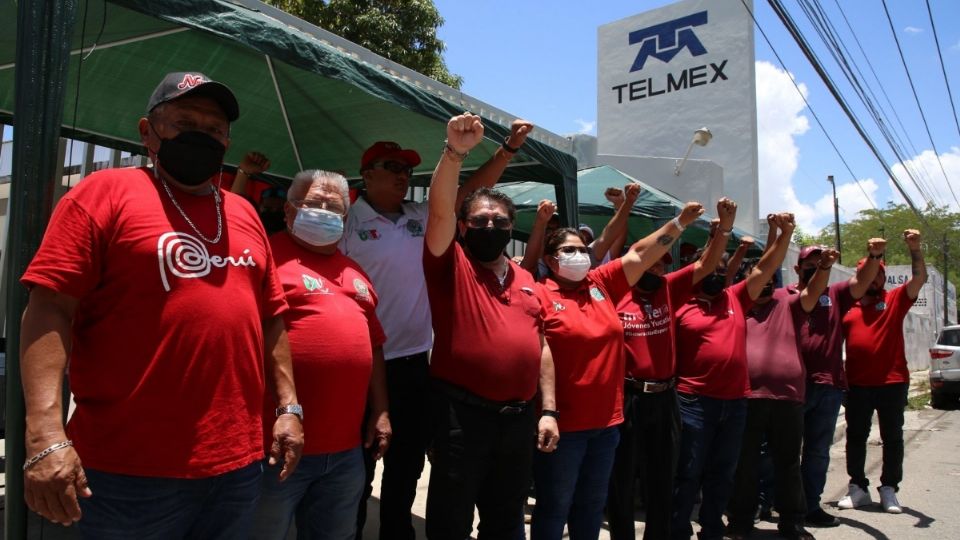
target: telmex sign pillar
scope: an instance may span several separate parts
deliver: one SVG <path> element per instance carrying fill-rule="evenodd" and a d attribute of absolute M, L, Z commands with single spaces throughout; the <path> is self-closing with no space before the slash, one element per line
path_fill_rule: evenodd
<path fill-rule="evenodd" d="M 709 146 L 697 149 L 695 158 L 714 161 L 723 168 L 723 193 L 737 201 L 739 209 L 736 225 L 748 231 L 756 231 L 758 220 L 757 124 L 753 21 L 742 0 L 687 0 L 601 26 L 598 33 L 598 154 L 629 156 L 681 156 L 696 128 L 707 126 L 715 136 Z M 669 182 L 684 182 L 684 176 L 667 178 L 641 178 L 671 193 Z M 752 0 L 745 3 L 752 10 Z"/>

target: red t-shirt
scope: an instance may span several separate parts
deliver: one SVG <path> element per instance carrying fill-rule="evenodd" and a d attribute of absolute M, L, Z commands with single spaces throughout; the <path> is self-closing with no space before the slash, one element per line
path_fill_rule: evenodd
<path fill-rule="evenodd" d="M 544 323 L 544 333 L 552 353 L 555 369 L 557 409 L 562 413 L 558 423 L 561 432 L 567 432 L 606 428 L 623 422 L 623 390 L 624 358 L 623 331 L 613 302 L 627 293 L 630 289 L 619 258 L 590 271 L 576 289 L 562 289 L 553 279 L 545 278 L 539 290 Z"/>
<path fill-rule="evenodd" d="M 831 385 L 845 390 L 847 386 L 843 362 L 843 338 L 842 319 L 855 302 L 851 295 L 849 281 L 845 280 L 830 285 L 821 295 L 817 304 L 801 328 L 799 334 L 801 353 L 804 360 L 808 379 L 814 383 Z M 789 285 L 788 290 L 797 291 L 796 285 Z"/>
<path fill-rule="evenodd" d="M 635 288 L 621 299 L 616 307 L 622 324 L 626 349 L 626 375 L 637 380 L 665 380 L 673 377 L 676 370 L 676 360 L 674 347 L 675 335 L 672 316 L 678 306 L 672 299 L 684 300 L 689 297 L 693 284 L 694 265 L 688 265 L 674 272 L 665 274 L 665 284 L 651 294 L 645 293 Z"/>
<path fill-rule="evenodd" d="M 264 389 L 263 321 L 281 314 L 286 307 L 265 233 L 252 207 L 240 197 L 223 191 L 223 234 L 219 242 L 211 245 L 196 236 L 149 169 L 111 169 L 93 173 L 58 203 L 41 246 L 20 282 L 27 286 L 42 286 L 79 300 L 73 326 L 69 373 L 77 409 L 66 428 L 85 466 L 108 472 L 138 476 L 191 478 L 213 476 L 242 467 L 263 457 L 261 418 Z M 213 238 L 218 227 L 213 197 L 191 195 L 171 188 L 183 210 L 203 234 Z"/>
<path fill-rule="evenodd" d="M 843 318 L 843 328 L 846 339 L 846 368 L 849 385 L 864 386 L 879 386 L 890 384 L 909 382 L 910 378 L 905 355 L 905 346 L 903 332 L 903 321 L 915 301 L 908 296 L 905 284 L 890 291 L 882 290 L 873 305 L 864 306 L 858 301 Z"/>
<path fill-rule="evenodd" d="M 298 246 L 285 231 L 272 235 L 270 239 L 279 274 L 290 309 L 284 315 L 288 333 L 299 400 L 304 409 L 305 455 L 333 453 L 353 448 L 360 444 L 361 429 L 372 369 L 373 349 L 382 346 L 386 338 L 375 312 L 377 298 L 370 281 L 358 264 L 338 251 L 330 256 L 314 253 Z M 267 394 L 263 425 L 265 444 L 271 445 L 275 403 L 271 396 Z"/>
<path fill-rule="evenodd" d="M 805 398 L 805 383 L 806 375 L 799 348 L 798 332 L 807 317 L 800 302 L 800 295 L 781 288 L 775 290 L 772 299 L 766 304 L 756 304 L 747 311 L 746 325 L 748 370 L 751 389 L 750 398 L 779 399 L 802 402 Z"/>
<path fill-rule="evenodd" d="M 540 303 L 535 291 L 537 285 L 530 274 L 511 261 L 504 284 L 500 284 L 494 272 L 469 259 L 458 242 L 452 242 L 446 251 L 438 257 L 433 256 L 428 248 L 423 250 L 423 262 L 435 336 L 431 359 L 430 372 L 432 376 L 491 400 L 502 401 L 531 400 L 537 390 L 541 353 L 540 338 L 541 330 Z"/>
<path fill-rule="evenodd" d="M 678 391 L 720 399 L 735 399 L 749 396 L 750 390 L 746 354 L 746 334 L 745 311 L 753 305 L 746 288 L 746 281 L 742 281 L 727 288 L 711 302 L 696 299 L 692 294 L 676 311 L 676 347 Z"/>

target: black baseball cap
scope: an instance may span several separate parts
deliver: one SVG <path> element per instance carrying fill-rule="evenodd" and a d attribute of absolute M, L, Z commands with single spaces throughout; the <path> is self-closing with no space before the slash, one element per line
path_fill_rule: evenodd
<path fill-rule="evenodd" d="M 235 96 L 231 90 L 224 84 L 214 81 L 202 73 L 198 72 L 171 72 L 166 75 L 155 89 L 148 102 L 147 111 L 151 111 L 159 105 L 188 95 L 201 95 L 211 98 L 219 104 L 230 122 L 236 121 L 239 116 L 239 107 Z"/>

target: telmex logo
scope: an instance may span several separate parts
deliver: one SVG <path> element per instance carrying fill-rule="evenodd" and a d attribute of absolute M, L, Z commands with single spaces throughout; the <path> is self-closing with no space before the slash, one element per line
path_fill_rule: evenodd
<path fill-rule="evenodd" d="M 635 31 L 629 34 L 629 44 L 633 45 L 638 43 L 642 44 L 630 72 L 642 70 L 647 60 L 651 56 L 665 63 L 669 63 L 679 52 L 686 48 L 692 56 L 704 55 L 707 51 L 691 28 L 706 24 L 708 20 L 707 11 L 703 11 Z"/>

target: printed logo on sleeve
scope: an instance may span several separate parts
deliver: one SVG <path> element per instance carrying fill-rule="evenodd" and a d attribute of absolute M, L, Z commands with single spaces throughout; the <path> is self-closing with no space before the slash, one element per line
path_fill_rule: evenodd
<path fill-rule="evenodd" d="M 603 293 L 598 287 L 592 286 L 590 289 L 590 294 L 595 300 L 600 301 L 604 301 L 605 297 Z"/>
<path fill-rule="evenodd" d="M 362 301 L 371 302 L 371 297 L 369 291 L 369 289 L 366 284 L 363 280 L 359 278 L 355 278 L 353 281 L 353 286 L 356 292 L 356 298 L 358 301 Z"/>

